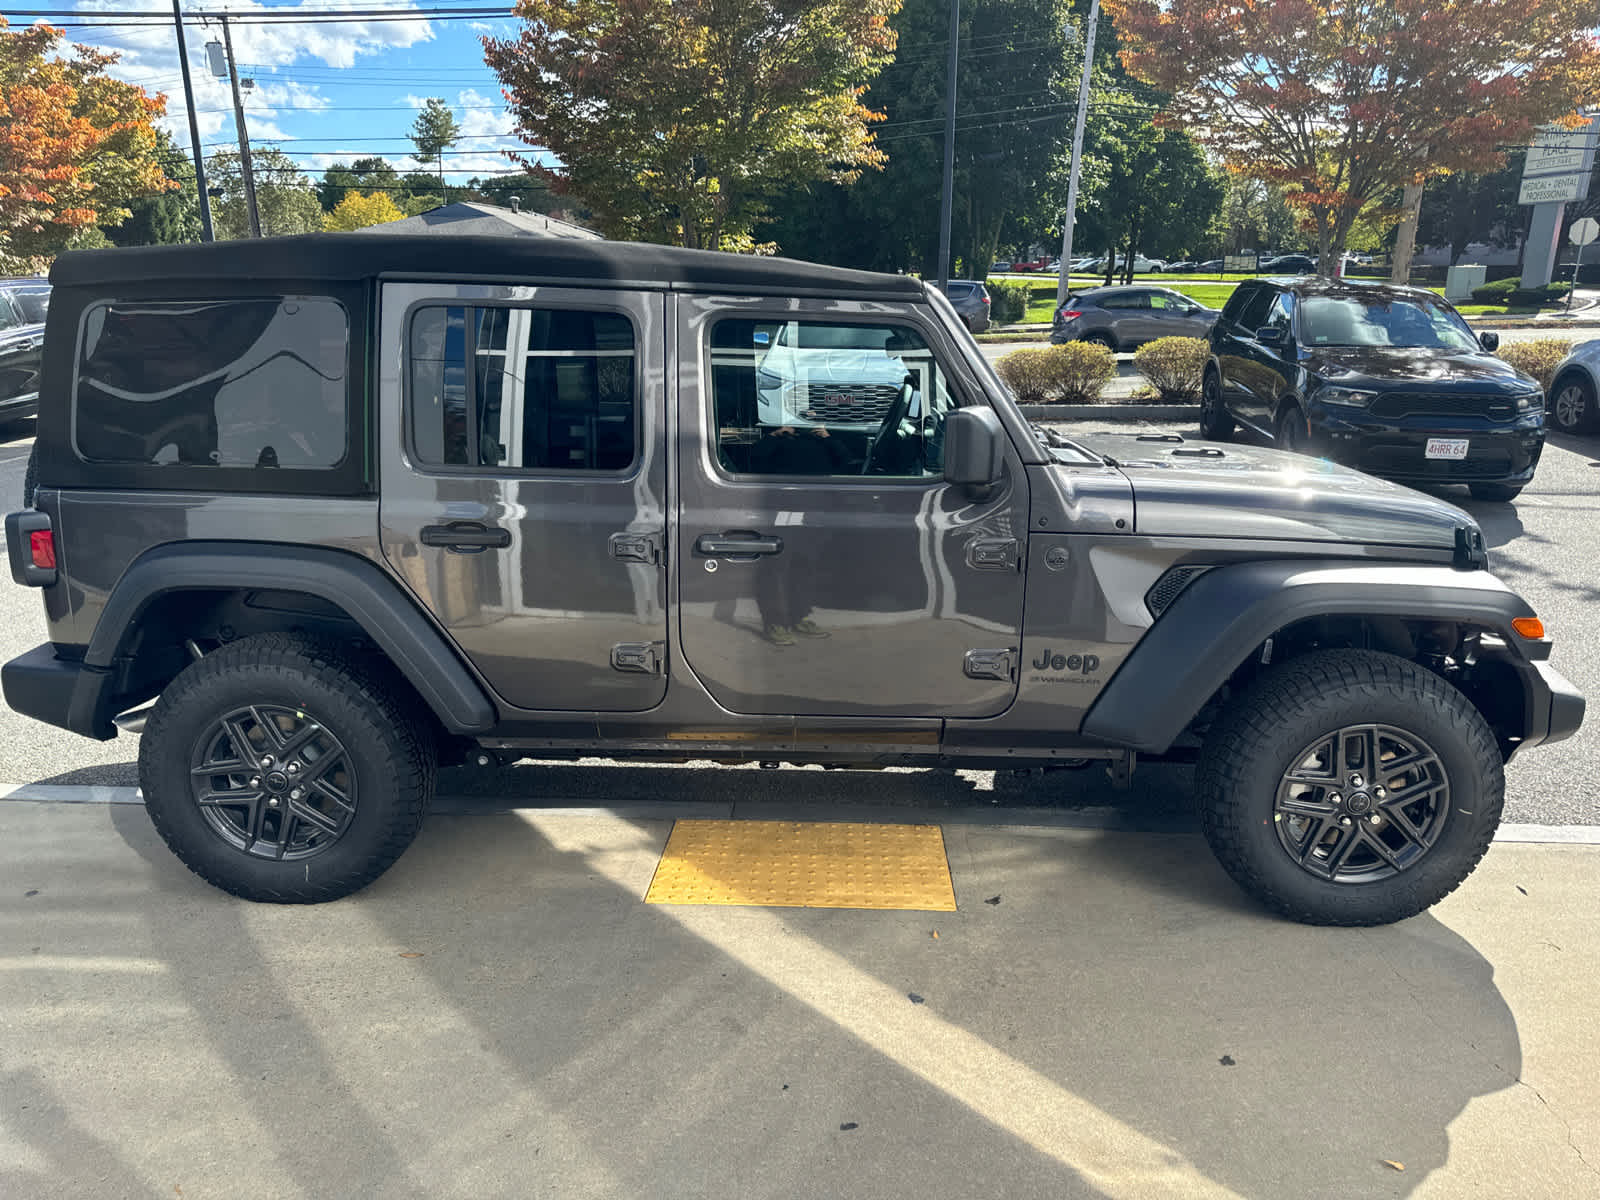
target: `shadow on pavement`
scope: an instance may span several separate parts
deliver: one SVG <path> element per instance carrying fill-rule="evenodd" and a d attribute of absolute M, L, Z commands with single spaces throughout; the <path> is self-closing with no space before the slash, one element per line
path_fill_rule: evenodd
<path fill-rule="evenodd" d="M 78 1195 L 127 1193 L 95 1173 L 131 1171 L 164 1190 L 245 1179 L 258 1194 L 361 1195 L 532 1194 L 647 1196 L 1299 1196 L 1408 1195 L 1448 1154 L 1446 1128 L 1472 1098 L 1510 1086 L 1522 1067 L 1517 1029 L 1482 956 L 1430 916 L 1378 931 L 1316 930 L 1272 920 L 1247 905 L 1195 836 L 946 826 L 959 913 L 646 906 L 640 902 L 671 823 L 532 811 L 436 816 L 390 873 L 352 900 L 307 909 L 234 902 L 187 874 L 132 805 L 89 811 L 39 805 L 28 887 L 0 898 L 0 916 L 29 919 L 44 952 L 86 968 L 34 974 L 45 994 L 8 989 L 3 1027 L 33 1049 L 14 1061 L 5 1103 L 31 1106 L 13 1133 Z M 128 1163 L 86 1167 L 52 1133 L 63 1118 L 92 1126 Z M 150 964 L 147 975 L 119 975 L 114 997 L 98 992 L 92 964 L 123 955 Z M 39 1015 L 61 988 L 116 1004 Z M 104 825 L 69 837 L 87 822 L 108 823 L 135 853 L 105 851 Z"/>

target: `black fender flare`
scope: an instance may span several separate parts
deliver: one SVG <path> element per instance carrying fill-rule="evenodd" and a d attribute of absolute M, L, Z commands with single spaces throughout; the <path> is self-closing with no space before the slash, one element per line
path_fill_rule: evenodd
<path fill-rule="evenodd" d="M 1513 618 L 1535 615 L 1529 605 L 1487 570 L 1460 570 L 1449 566 L 1387 565 L 1358 560 L 1277 560 L 1215 566 L 1198 577 L 1168 606 L 1107 683 L 1084 719 L 1079 732 L 1091 738 L 1146 753 L 1163 754 L 1228 678 L 1274 633 L 1307 618 L 1334 615 L 1393 616 L 1468 623 L 1490 629 L 1504 639 L 1529 695 L 1530 735 L 1546 733 L 1551 700 L 1534 660 L 1549 658 L 1550 643 L 1525 640 L 1510 627 Z M 1537 729 L 1542 702 L 1546 731 Z"/>
<path fill-rule="evenodd" d="M 144 552 L 127 568 L 106 602 L 83 658 L 83 667 L 109 673 L 143 615 L 164 595 L 182 591 L 264 589 L 304 592 L 336 606 L 356 622 L 413 686 L 449 732 L 468 735 L 485 733 L 494 727 L 498 716 L 491 699 L 439 630 L 386 572 L 369 560 L 350 553 L 324 548 L 273 543 L 194 541 L 160 546 Z"/>

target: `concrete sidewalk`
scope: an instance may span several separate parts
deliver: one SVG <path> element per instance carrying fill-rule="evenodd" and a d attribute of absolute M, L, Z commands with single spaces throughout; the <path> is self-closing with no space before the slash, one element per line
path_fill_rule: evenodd
<path fill-rule="evenodd" d="M 1314 930 L 1265 917 L 1235 890 L 1197 837 L 986 825 L 980 813 L 940 813 L 960 911 L 939 913 L 645 906 L 640 902 L 671 824 L 665 820 L 527 810 L 436 815 L 398 866 L 356 899 L 309 909 L 236 902 L 192 878 L 159 843 L 139 806 L 7 803 L 0 808 L 0 1188 L 6 1197 L 490 1196 L 755 1197 L 1580 1197 L 1600 1194 L 1600 1029 L 1592 985 L 1600 975 L 1600 847 L 1499 844 L 1455 897 L 1404 925 L 1369 931 Z"/>

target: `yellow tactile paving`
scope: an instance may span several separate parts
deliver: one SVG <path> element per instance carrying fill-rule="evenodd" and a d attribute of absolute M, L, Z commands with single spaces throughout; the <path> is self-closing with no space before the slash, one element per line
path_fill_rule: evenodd
<path fill-rule="evenodd" d="M 676 821 L 645 898 L 647 904 L 732 905 L 955 911 L 956 905 L 940 826 L 935 825 L 699 820 Z"/>

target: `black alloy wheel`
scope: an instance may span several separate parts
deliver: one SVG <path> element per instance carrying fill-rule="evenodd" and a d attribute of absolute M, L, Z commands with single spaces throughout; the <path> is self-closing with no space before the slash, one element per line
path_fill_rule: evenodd
<path fill-rule="evenodd" d="M 266 633 L 247 636 L 214 649 L 184 669 L 159 695 L 139 743 L 139 776 L 147 813 L 170 849 L 197 875 L 227 892 L 255 901 L 313 903 L 344 897 L 377 879 L 416 836 L 432 794 L 439 739 L 434 719 L 394 667 L 376 654 L 354 652 L 339 643 L 302 634 Z"/>
<path fill-rule="evenodd" d="M 1283 916 L 1309 924 L 1355 926 L 1386 924 L 1417 915 L 1461 885 L 1488 849 L 1505 801 L 1503 758 L 1495 733 L 1465 694 L 1430 670 L 1404 658 L 1365 649 L 1315 650 L 1270 668 L 1227 702 L 1205 735 L 1195 779 L 1204 833 L 1221 864 L 1244 891 Z"/>
<path fill-rule="evenodd" d="M 294 861 L 310 858 L 329 849 L 346 833 L 356 813 L 358 798 L 355 764 L 341 741 L 314 716 L 304 710 L 270 705 L 251 705 L 228 712 L 206 727 L 195 741 L 191 767 L 192 794 L 209 828 L 229 846 L 259 858 Z"/>
<path fill-rule="evenodd" d="M 1116 348 L 1115 339 L 1109 334 L 1102 332 L 1095 332 L 1087 335 L 1080 339 L 1085 343 L 1102 346 L 1115 352 Z"/>
<path fill-rule="evenodd" d="M 1350 725 L 1318 738 L 1295 755 L 1281 777 L 1274 803 L 1273 824 L 1283 849 L 1298 866 L 1318 878 L 1342 884 L 1375 882 L 1408 869 L 1433 847 L 1444 824 L 1450 800 L 1449 778 L 1439 757 L 1419 736 L 1388 725 Z"/>

